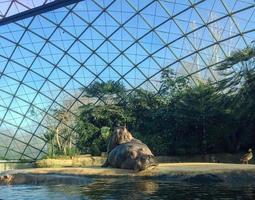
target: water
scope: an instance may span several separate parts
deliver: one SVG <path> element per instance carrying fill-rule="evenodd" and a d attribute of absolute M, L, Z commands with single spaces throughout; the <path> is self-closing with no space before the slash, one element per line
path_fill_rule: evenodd
<path fill-rule="evenodd" d="M 200 185 L 181 183 L 174 182 L 167 180 L 158 180 L 134 178 L 109 178 L 105 179 L 101 178 L 100 179 L 96 179 L 86 185 L 24 185 L 4 186 L 0 186 L 0 199 L 7 200 L 46 200 L 71 199 L 78 200 L 83 199 L 98 200 L 100 199 L 119 200 L 123 199 L 128 200 L 158 199 L 177 200 L 232 200 L 255 200 L 255 185 L 228 185 L 222 184 Z"/>

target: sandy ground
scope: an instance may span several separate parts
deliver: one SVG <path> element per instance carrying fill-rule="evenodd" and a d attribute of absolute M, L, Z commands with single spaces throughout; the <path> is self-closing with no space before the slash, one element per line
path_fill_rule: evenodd
<path fill-rule="evenodd" d="M 255 183 L 255 165 L 237 164 L 208 163 L 163 163 L 154 168 L 139 172 L 138 173 L 131 170 L 126 170 L 110 168 L 93 167 L 73 168 L 40 168 L 4 171 L 0 176 L 0 184 L 24 184 L 28 183 L 37 184 L 41 182 L 43 183 L 54 182 L 58 181 L 58 183 L 62 181 L 64 183 L 72 181 L 71 179 L 85 179 L 91 177 L 91 178 L 118 177 L 135 177 L 158 178 L 169 178 L 175 181 L 186 181 L 198 183 L 205 182 L 226 182 L 233 183 L 237 182 L 242 183 Z"/>
<path fill-rule="evenodd" d="M 152 169 L 147 170 L 136 173 L 131 170 L 126 170 L 111 168 L 92 167 L 74 168 L 39 168 L 16 170 L 11 170 L 4 173 L 11 174 L 20 173 L 43 174 L 65 174 L 99 176 L 158 176 L 166 175 L 185 174 L 202 174 L 211 173 L 215 174 L 219 173 L 236 172 L 246 172 L 255 173 L 255 165 L 237 164 L 208 163 L 163 163 Z"/>

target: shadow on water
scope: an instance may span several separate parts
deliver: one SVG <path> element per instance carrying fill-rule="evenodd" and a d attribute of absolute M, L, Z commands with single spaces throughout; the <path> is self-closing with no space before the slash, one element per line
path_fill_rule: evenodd
<path fill-rule="evenodd" d="M 255 200 L 255 185 L 237 185 L 239 184 L 232 185 L 220 183 L 202 185 L 177 182 L 174 182 L 170 180 L 162 179 L 129 178 L 98 178 L 89 183 L 84 185 L 72 185 L 68 184 L 58 185 L 24 185 L 2 186 L 0 188 L 0 199 L 27 199 L 25 200 L 34 199 L 44 200 L 51 199 L 89 199 L 93 200 L 102 199 L 132 199 L 136 200 L 149 199 L 188 200 L 227 200 L 231 199 L 244 200 Z"/>

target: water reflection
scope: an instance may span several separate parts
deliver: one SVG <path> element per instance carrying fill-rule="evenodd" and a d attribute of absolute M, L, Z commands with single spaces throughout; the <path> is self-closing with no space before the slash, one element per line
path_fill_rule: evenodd
<path fill-rule="evenodd" d="M 3 186 L 0 187 L 0 199 L 5 199 L 9 200 L 16 199 L 22 200 L 37 199 L 46 200 L 51 199 L 72 199 L 87 200 L 108 199 L 112 200 L 117 199 L 133 200 L 154 199 L 181 200 L 228 200 L 232 199 L 239 200 L 255 200 L 255 184 L 219 184 L 220 183 L 215 184 L 203 185 L 182 183 L 164 179 L 158 180 L 139 178 L 99 178 L 101 179 L 96 179 L 86 185 L 53 185 L 49 186 L 45 185 L 33 186 L 29 185 Z"/>
<path fill-rule="evenodd" d="M 149 195 L 152 194 L 153 194 L 158 191 L 159 187 L 158 183 L 153 181 L 148 180 L 144 180 L 146 181 L 138 182 L 137 187 L 138 190 L 144 193 Z"/>
<path fill-rule="evenodd" d="M 100 198 L 105 199 L 138 199 L 144 199 L 144 196 L 148 196 L 148 197 L 154 194 L 158 191 L 159 187 L 159 186 L 158 182 L 151 180 L 141 179 L 129 178 L 125 178 L 127 179 L 121 178 L 123 179 L 107 179 L 109 180 L 99 179 L 95 180 L 95 182 L 84 187 L 83 186 L 83 190 L 82 194 L 91 198 L 92 199 L 96 199 Z"/>
<path fill-rule="evenodd" d="M 215 200 L 240 199 L 255 200 L 255 185 L 247 185 L 243 186 L 241 185 L 215 184 L 205 185 L 191 184 L 179 183 L 166 180 L 132 179 L 128 178 L 126 179 L 112 179 L 107 181 L 100 179 L 96 180 L 94 183 L 87 186 L 83 188 L 82 194 L 90 199 L 165 199 L 182 200 L 189 199 L 200 200 L 204 199 L 209 200 Z"/>

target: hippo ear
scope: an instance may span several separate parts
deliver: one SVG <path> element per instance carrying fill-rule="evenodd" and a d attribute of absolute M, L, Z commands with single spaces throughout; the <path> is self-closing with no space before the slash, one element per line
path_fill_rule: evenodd
<path fill-rule="evenodd" d="M 119 139 L 119 137 L 121 130 L 120 132 L 120 127 L 117 127 L 115 132 L 116 138 L 117 139 Z"/>
<path fill-rule="evenodd" d="M 126 126 L 124 126 L 124 132 L 129 132 Z"/>

